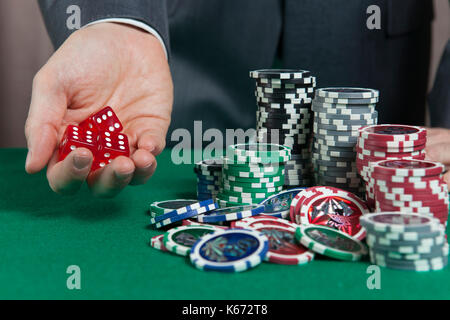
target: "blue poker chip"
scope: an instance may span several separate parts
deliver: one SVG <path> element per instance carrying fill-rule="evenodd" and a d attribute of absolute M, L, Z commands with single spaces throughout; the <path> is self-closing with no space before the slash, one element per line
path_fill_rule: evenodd
<path fill-rule="evenodd" d="M 192 210 L 198 209 L 202 207 L 207 206 L 214 203 L 213 199 L 209 198 L 209 199 L 201 201 L 182 207 L 165 213 L 155 217 L 150 218 L 150 223 L 153 224 L 157 223 L 164 220 L 180 215 L 184 214 Z"/>
<path fill-rule="evenodd" d="M 191 248 L 190 259 L 193 265 L 200 270 L 210 271 L 233 272 L 239 272 L 247 270 L 258 265 L 264 260 L 269 248 L 269 242 L 267 237 L 261 233 L 255 230 L 245 229 L 229 229 L 217 231 L 211 234 L 207 234 L 200 238 Z"/>
<path fill-rule="evenodd" d="M 207 223 L 213 223 L 225 221 L 230 221 L 239 220 L 248 217 L 260 214 L 264 211 L 264 206 L 259 205 L 250 205 L 236 206 L 216 209 L 205 214 L 201 215 L 197 217 L 198 222 Z"/>
<path fill-rule="evenodd" d="M 182 214 L 178 214 L 170 218 L 165 219 L 155 223 L 156 228 L 160 228 L 189 218 L 192 218 L 198 215 L 203 214 L 212 210 L 214 210 L 218 208 L 218 204 L 217 203 L 214 203 L 204 206 L 199 207 L 201 208 L 190 210 Z"/>
<path fill-rule="evenodd" d="M 289 215 L 290 205 L 294 197 L 300 192 L 301 192 L 307 188 L 294 188 L 285 190 L 271 196 L 260 202 L 260 205 L 264 206 L 264 211 L 260 214 L 264 215 L 268 215 L 280 218 L 287 218 Z"/>

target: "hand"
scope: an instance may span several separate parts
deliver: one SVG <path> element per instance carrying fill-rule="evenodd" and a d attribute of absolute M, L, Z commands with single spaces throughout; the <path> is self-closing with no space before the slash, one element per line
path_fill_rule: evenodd
<path fill-rule="evenodd" d="M 112 23 L 100 23 L 77 31 L 70 36 L 34 77 L 31 103 L 25 130 L 28 147 L 26 169 L 27 173 L 36 173 L 48 165 L 47 176 L 51 188 L 56 192 L 66 194 L 74 194 L 86 180 L 94 195 L 102 197 L 111 197 L 116 195 L 127 185 L 144 184 L 156 170 L 156 156 L 165 148 L 165 138 L 170 122 L 173 99 L 173 86 L 170 71 L 161 43 L 152 35 L 130 26 Z M 93 158 L 89 150 L 82 148 L 75 149 L 64 161 L 58 162 L 58 144 L 68 124 L 77 124 L 90 115 L 108 105 L 112 107 L 124 126 L 123 132 L 128 135 L 130 146 L 130 158 L 119 157 L 106 167 L 89 174 Z"/>
<path fill-rule="evenodd" d="M 427 128 L 427 133 L 426 156 L 426 160 L 429 160 L 439 162 L 445 165 L 447 171 L 450 166 L 450 130 L 442 128 Z M 444 174 L 444 179 L 449 187 L 450 189 L 450 171 Z"/>

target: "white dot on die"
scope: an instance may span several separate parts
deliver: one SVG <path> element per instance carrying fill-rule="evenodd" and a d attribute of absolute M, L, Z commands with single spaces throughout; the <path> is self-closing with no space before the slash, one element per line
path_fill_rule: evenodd
<path fill-rule="evenodd" d="M 92 136 L 91 135 L 87 135 L 86 138 L 88 139 L 92 139 Z"/>
<path fill-rule="evenodd" d="M 91 135 L 92 135 L 92 132 L 88 130 L 87 132 L 86 130 L 86 134 Z"/>
<path fill-rule="evenodd" d="M 123 150 L 126 148 L 123 146 L 118 147 Z"/>
<path fill-rule="evenodd" d="M 107 112 L 108 117 L 111 117 L 112 116 L 112 112 L 110 111 Z"/>
<path fill-rule="evenodd" d="M 75 139 L 79 139 L 79 137 L 75 135 L 72 137 Z"/>
<path fill-rule="evenodd" d="M 110 135 L 110 133 L 109 132 L 105 132 L 104 134 L 109 137 Z"/>
<path fill-rule="evenodd" d="M 124 145 L 124 141 L 120 141 L 118 142 L 120 145 Z"/>
<path fill-rule="evenodd" d="M 106 143 L 107 147 L 112 147 L 112 144 L 110 143 Z"/>
<path fill-rule="evenodd" d="M 118 139 L 124 139 L 124 136 L 122 135 L 118 135 Z"/>
<path fill-rule="evenodd" d="M 110 126 L 109 129 L 109 131 L 113 132 L 115 129 L 113 126 Z"/>
<path fill-rule="evenodd" d="M 111 163 L 112 161 L 112 159 L 110 159 L 109 158 L 108 163 Z"/>
<path fill-rule="evenodd" d="M 104 156 L 106 157 L 110 157 L 110 153 L 105 153 Z"/>
<path fill-rule="evenodd" d="M 76 146 L 72 145 L 71 144 L 70 148 L 72 151 L 76 149 Z"/>
<path fill-rule="evenodd" d="M 85 140 L 89 143 L 92 143 L 92 140 L 90 139 Z"/>
<path fill-rule="evenodd" d="M 78 127 L 73 127 L 74 132 L 75 131 L 78 131 L 79 130 Z"/>
<path fill-rule="evenodd" d="M 99 123 L 101 123 L 103 121 L 99 118 L 98 118 L 95 120 Z"/>
<path fill-rule="evenodd" d="M 102 119 L 105 120 L 107 119 L 107 116 L 106 115 L 102 115 Z"/>
<path fill-rule="evenodd" d="M 105 165 L 104 161 L 103 163 L 102 161 L 100 164 L 100 167 L 104 167 Z"/>
<path fill-rule="evenodd" d="M 119 128 L 121 126 L 117 123 L 114 124 L 115 128 Z"/>
<path fill-rule="evenodd" d="M 106 137 L 105 140 L 109 142 L 111 142 L 111 139 Z"/>

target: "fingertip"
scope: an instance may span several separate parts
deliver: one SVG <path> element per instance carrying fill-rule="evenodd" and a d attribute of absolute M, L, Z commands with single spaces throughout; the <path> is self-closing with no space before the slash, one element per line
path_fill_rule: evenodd
<path fill-rule="evenodd" d="M 136 167 L 136 168 L 141 169 L 148 168 L 154 163 L 155 159 L 154 155 L 148 151 L 143 149 L 138 149 L 132 156 L 132 160 L 133 160 Z"/>
<path fill-rule="evenodd" d="M 122 156 L 115 158 L 112 164 L 114 173 L 118 179 L 123 180 L 125 180 L 129 178 L 133 175 L 135 168 L 135 166 L 133 162 L 130 158 Z"/>

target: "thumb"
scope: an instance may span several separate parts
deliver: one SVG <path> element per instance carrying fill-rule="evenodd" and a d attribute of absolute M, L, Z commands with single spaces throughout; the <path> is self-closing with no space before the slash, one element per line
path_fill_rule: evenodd
<path fill-rule="evenodd" d="M 25 134 L 27 142 L 28 150 L 27 158 L 25 168 L 28 173 L 35 173 L 43 169 L 49 161 L 57 145 L 58 132 L 67 107 L 66 98 L 62 90 L 62 86 L 57 85 L 55 81 L 56 77 L 43 73 L 41 69 L 36 75 L 33 81 L 32 96 L 28 115 L 25 126 Z"/>

